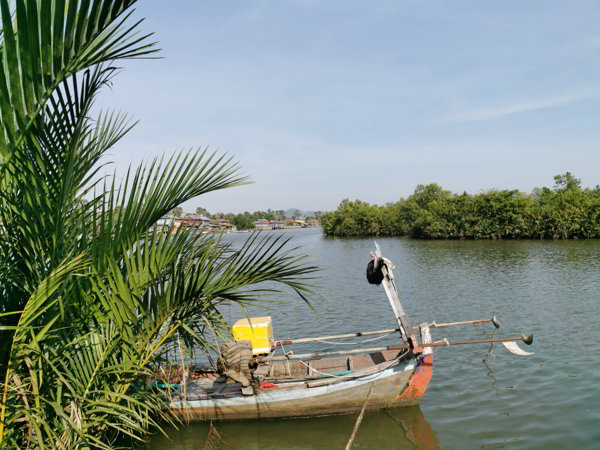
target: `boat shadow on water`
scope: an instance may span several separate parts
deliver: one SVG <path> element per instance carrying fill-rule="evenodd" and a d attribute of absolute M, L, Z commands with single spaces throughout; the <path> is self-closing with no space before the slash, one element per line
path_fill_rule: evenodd
<path fill-rule="evenodd" d="M 277 419 L 269 420 L 255 420 L 232 422 L 183 424 L 177 429 L 169 429 L 166 436 L 154 436 L 148 450 L 162 449 L 179 450 L 196 448 L 229 449 L 291 449 L 295 450 L 314 449 L 344 449 L 356 422 L 357 414 L 288 420 Z M 436 434 L 418 406 L 417 407 L 401 408 L 366 413 L 353 443 L 352 449 L 440 449 L 440 444 Z"/>

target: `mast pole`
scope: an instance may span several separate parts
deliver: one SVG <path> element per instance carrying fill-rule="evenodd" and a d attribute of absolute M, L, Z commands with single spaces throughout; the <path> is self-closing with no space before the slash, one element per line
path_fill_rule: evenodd
<path fill-rule="evenodd" d="M 418 343 L 416 335 L 414 334 L 410 319 L 404 310 L 400 300 L 394 278 L 393 270 L 395 266 L 389 259 L 382 257 L 381 250 L 378 244 L 375 241 L 376 250 L 375 254 L 380 262 L 383 261 L 382 271 L 384 276 L 382 283 L 391 306 L 396 320 L 399 326 L 401 336 L 404 342 L 414 348 Z"/>

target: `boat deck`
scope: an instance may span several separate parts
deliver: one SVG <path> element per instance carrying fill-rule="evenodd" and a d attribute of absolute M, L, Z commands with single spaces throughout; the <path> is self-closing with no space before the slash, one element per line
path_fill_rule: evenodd
<path fill-rule="evenodd" d="M 260 365 L 253 373 L 253 394 L 259 394 L 270 389 L 299 389 L 351 379 L 375 373 L 393 365 L 409 359 L 407 355 L 397 351 L 387 351 L 341 357 L 325 358 L 302 361 L 303 360 L 276 361 Z M 200 372 L 192 379 L 188 379 L 186 388 L 182 386 L 174 393 L 177 398 L 188 400 L 198 400 L 212 398 L 224 398 L 239 395 L 242 389 L 242 385 L 216 373 L 204 373 Z"/>
<path fill-rule="evenodd" d="M 366 409 L 371 410 L 417 405 L 422 399 L 432 374 L 433 356 L 430 348 L 426 348 L 418 357 L 404 350 L 400 351 L 394 350 L 374 351 L 326 358 L 323 354 L 313 354 L 305 359 L 266 360 L 253 370 L 251 386 L 244 387 L 216 373 L 196 372 L 186 385 L 175 391 L 170 403 L 171 412 L 187 421 L 230 420 L 305 417 L 353 413 L 359 411 L 366 405 Z M 430 342 L 429 328 L 425 327 L 420 330 L 424 342 Z"/>

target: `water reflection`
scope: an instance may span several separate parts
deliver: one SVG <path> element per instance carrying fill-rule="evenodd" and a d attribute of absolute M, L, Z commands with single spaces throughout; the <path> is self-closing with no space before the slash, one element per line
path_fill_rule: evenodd
<path fill-rule="evenodd" d="M 495 395 L 499 400 L 503 400 L 500 394 L 500 389 L 498 386 L 498 380 L 494 374 L 494 372 L 492 368 L 488 365 L 487 361 L 487 357 L 482 361 L 485 366 L 487 370 L 487 374 L 486 374 L 491 380 L 490 386 L 491 390 L 495 393 Z"/>
<path fill-rule="evenodd" d="M 357 414 L 344 416 L 338 416 L 304 419 L 233 422 L 214 423 L 220 439 L 215 439 L 214 432 L 209 440 L 213 448 L 232 449 L 280 449 L 307 450 L 344 449 L 351 434 Z M 441 448 L 435 432 L 426 419 L 419 407 L 412 407 L 369 413 L 365 415 L 353 444 L 353 449 L 412 449 L 433 450 Z M 204 424 L 183 425 L 179 430 L 168 430 L 168 437 L 156 435 L 148 448 L 158 450 L 167 447 L 171 450 L 183 450 L 203 448 L 206 444 L 211 424 Z"/>

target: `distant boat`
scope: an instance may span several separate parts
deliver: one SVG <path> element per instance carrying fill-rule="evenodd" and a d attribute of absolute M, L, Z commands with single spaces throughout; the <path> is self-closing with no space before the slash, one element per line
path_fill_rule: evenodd
<path fill-rule="evenodd" d="M 400 302 L 394 281 L 393 264 L 388 259 L 382 258 L 378 247 L 368 268 L 368 279 L 375 284 L 382 283 L 390 301 L 398 325 L 397 329 L 342 334 L 338 335 L 278 341 L 273 341 L 270 316 L 237 322 L 232 332 L 241 344 L 232 351 L 234 363 L 227 372 L 195 370 L 185 379 L 183 385 L 177 385 L 170 405 L 171 411 L 185 420 L 194 421 L 305 417 L 353 413 L 362 409 L 373 410 L 418 405 L 423 397 L 432 378 L 433 360 L 432 347 L 483 342 L 509 342 L 517 354 L 528 354 L 516 347 L 515 339 L 531 343 L 531 337 L 494 339 L 454 342 L 432 342 L 430 328 L 470 323 L 491 322 L 499 326 L 495 318 L 444 324 L 423 324 L 413 327 Z M 301 343 L 390 333 L 399 332 L 403 341 L 401 345 L 299 355 L 288 352 L 286 346 Z M 279 356 L 274 353 L 274 348 L 282 348 L 285 353 Z"/>

